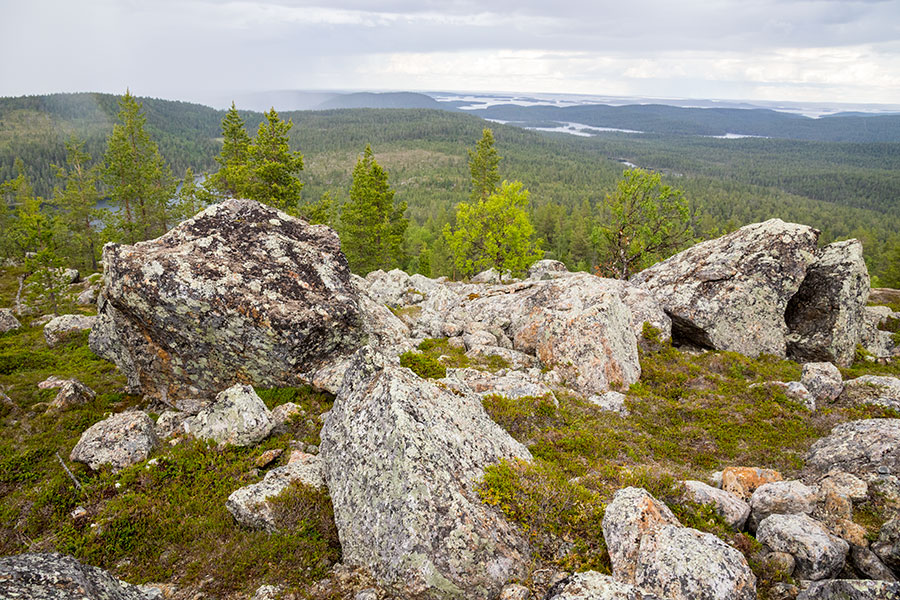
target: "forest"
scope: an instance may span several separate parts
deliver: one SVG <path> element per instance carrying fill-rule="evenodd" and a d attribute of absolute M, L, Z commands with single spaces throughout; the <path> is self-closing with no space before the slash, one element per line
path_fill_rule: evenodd
<path fill-rule="evenodd" d="M 469 152 L 489 126 L 497 154 L 499 181 L 520 182 L 527 193 L 527 212 L 543 257 L 561 259 L 572 269 L 593 270 L 598 266 L 599 230 L 610 218 L 609 200 L 629 163 L 662 174 L 662 184 L 682 191 L 688 206 L 693 241 L 709 238 L 748 223 L 776 217 L 820 228 L 823 243 L 853 237 L 863 240 L 867 263 L 877 285 L 900 287 L 900 141 L 860 142 L 852 127 L 868 127 L 874 117 L 831 118 L 830 135 L 808 134 L 808 139 L 743 138 L 723 139 L 684 134 L 692 131 L 689 121 L 664 133 L 632 134 L 605 132 L 589 137 L 531 131 L 511 125 L 489 122 L 471 113 L 420 109 L 342 109 L 279 113 L 278 118 L 293 125 L 284 132 L 292 153 L 302 154 L 300 214 L 331 224 L 342 234 L 344 206 L 351 200 L 355 172 L 368 145 L 397 206 L 405 205 L 406 226 L 392 265 L 430 275 L 460 275 L 445 230 L 456 225 L 458 204 L 468 201 L 472 188 Z M 81 139 L 87 168 L 102 162 L 120 112 L 120 97 L 106 94 L 57 94 L 0 99 L 0 181 L 6 189 L 3 210 L 13 215 L 18 201 L 11 185 L 23 173 L 35 194 L 51 211 L 62 184 L 58 168 L 67 165 L 66 143 Z M 138 98 L 147 132 L 174 180 L 191 168 L 191 189 L 222 169 L 223 121 L 227 112 L 183 102 Z M 236 111 L 251 136 L 268 118 L 262 112 Z M 726 119 L 756 118 L 752 110 L 711 113 L 726 131 L 735 130 Z M 113 192 L 108 179 L 98 182 L 98 206 L 104 206 Z M 805 122 L 788 114 L 780 127 L 808 128 Z M 877 117 L 885 126 L 879 136 L 892 141 L 892 119 Z M 98 243 L 115 237 L 108 232 L 98 236 Z M 584 114 L 566 119 L 585 123 Z"/>

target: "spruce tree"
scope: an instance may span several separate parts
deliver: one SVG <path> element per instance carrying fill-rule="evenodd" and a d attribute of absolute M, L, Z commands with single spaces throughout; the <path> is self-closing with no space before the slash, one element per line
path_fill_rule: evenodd
<path fill-rule="evenodd" d="M 290 150 L 288 134 L 293 125 L 290 120 L 286 122 L 281 119 L 273 108 L 265 114 L 265 120 L 259 126 L 256 138 L 251 142 L 248 152 L 248 164 L 246 186 L 238 189 L 239 195 L 267 204 L 291 214 L 297 215 L 303 185 L 298 176 L 303 167 L 303 158 L 301 152 Z"/>
<path fill-rule="evenodd" d="M 494 137 L 491 129 L 484 128 L 482 138 L 476 144 L 475 150 L 468 150 L 472 189 L 469 199 L 474 202 L 485 201 L 492 194 L 496 192 L 500 181 L 498 167 L 501 158 L 494 147 Z"/>
<path fill-rule="evenodd" d="M 221 152 L 215 159 L 219 166 L 218 171 L 207 178 L 204 185 L 211 192 L 220 198 L 241 196 L 247 184 L 249 156 L 251 140 L 245 128 L 245 123 L 238 112 L 233 101 L 231 106 L 222 121 L 222 128 L 223 144 Z"/>
<path fill-rule="evenodd" d="M 367 145 L 364 154 L 357 162 L 354 169 L 349 201 L 342 207 L 341 220 L 342 248 L 353 271 L 363 275 L 375 269 L 390 269 L 400 266 L 403 255 L 403 242 L 408 220 L 404 216 L 407 206 L 405 202 L 394 203 L 394 192 L 388 184 L 388 175 L 375 159 L 371 147 Z"/>
<path fill-rule="evenodd" d="M 99 239 L 94 224 L 99 215 L 96 206 L 100 196 L 98 185 L 100 178 L 100 169 L 98 165 L 89 166 L 92 157 L 84 150 L 84 141 L 73 139 L 66 143 L 67 158 L 65 167 L 57 167 L 57 177 L 62 180 L 62 186 L 55 187 L 53 202 L 60 211 L 59 217 L 64 228 L 64 238 L 61 243 L 68 258 L 82 269 L 98 271 L 98 263 Z"/>

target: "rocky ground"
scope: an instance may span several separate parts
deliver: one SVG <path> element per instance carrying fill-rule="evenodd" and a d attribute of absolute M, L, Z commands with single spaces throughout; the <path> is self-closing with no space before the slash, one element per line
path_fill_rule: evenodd
<path fill-rule="evenodd" d="M 540 261 L 520 280 L 488 271 L 468 282 L 437 280 L 396 271 L 351 276 L 333 233 L 247 201 L 229 201 L 197 216 L 156 241 L 104 249 L 105 278 L 73 282 L 68 314 L 55 319 L 15 308 L 18 268 L 0 271 L 0 324 L 0 597 L 67 598 L 358 598 L 650 599 L 893 598 L 900 596 L 900 339 L 900 309 L 890 291 L 871 290 L 858 241 L 817 247 L 818 231 L 774 219 L 698 245 L 623 282 L 567 271 L 559 262 Z"/>

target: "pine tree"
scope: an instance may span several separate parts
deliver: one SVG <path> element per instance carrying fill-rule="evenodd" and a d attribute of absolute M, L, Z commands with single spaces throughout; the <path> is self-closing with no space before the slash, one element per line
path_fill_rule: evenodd
<path fill-rule="evenodd" d="M 94 271 L 98 270 L 99 239 L 94 224 L 99 215 L 96 206 L 100 196 L 98 185 L 100 178 L 100 169 L 98 165 L 88 166 L 92 157 L 84 151 L 84 141 L 73 139 L 66 143 L 67 158 L 65 167 L 57 167 L 57 177 L 63 181 L 62 187 L 55 187 L 53 202 L 60 211 L 60 219 L 64 229 L 64 239 L 61 243 L 70 261 L 83 269 Z"/>
<path fill-rule="evenodd" d="M 247 177 L 246 186 L 238 189 L 239 195 L 273 206 L 290 214 L 296 214 L 299 204 L 303 185 L 299 179 L 298 174 L 303 168 L 303 158 L 300 152 L 290 150 L 288 134 L 293 125 L 291 121 L 283 122 L 273 108 L 265 114 L 265 121 L 260 124 L 256 137 L 249 146 Z"/>
<path fill-rule="evenodd" d="M 197 185 L 196 178 L 192 169 L 189 166 L 186 170 L 180 186 L 177 191 L 174 205 L 172 208 L 172 215 L 175 220 L 179 222 L 191 218 L 208 206 L 209 195 L 202 187 Z"/>
<path fill-rule="evenodd" d="M 498 169 L 499 162 L 501 158 L 494 147 L 494 137 L 491 129 L 484 128 L 482 138 L 476 144 L 475 150 L 468 150 L 472 188 L 469 199 L 473 202 L 486 201 L 489 196 L 496 192 L 500 181 Z"/>
<path fill-rule="evenodd" d="M 17 209 L 33 196 L 33 188 L 27 176 L 23 161 L 17 156 L 14 161 L 15 178 L 4 182 L 0 187 L 0 198 L 2 206 L 0 210 L 0 223 L 3 227 L 0 231 L 0 250 L 6 257 L 21 256 L 23 251 L 15 239 L 15 230 Z"/>
<path fill-rule="evenodd" d="M 362 275 L 377 269 L 391 269 L 399 266 L 403 256 L 403 238 L 409 222 L 404 216 L 407 206 L 405 202 L 394 203 L 394 191 L 389 187 L 387 174 L 374 158 L 371 146 L 367 145 L 364 154 L 357 162 L 354 169 L 349 201 L 342 207 L 341 218 L 342 248 L 353 271 Z"/>
<path fill-rule="evenodd" d="M 222 120 L 223 147 L 220 153 L 215 159 L 219 166 L 219 170 L 208 177 L 204 185 L 211 192 L 220 198 L 241 196 L 247 184 L 248 168 L 251 140 L 245 128 L 245 123 L 238 112 L 233 101 L 231 107 Z"/>
<path fill-rule="evenodd" d="M 141 111 L 141 105 L 127 90 L 119 102 L 120 110 L 117 123 L 108 139 L 105 157 L 104 180 L 110 188 L 109 199 L 116 212 L 110 212 L 107 216 L 110 226 L 110 238 L 123 240 L 129 243 L 153 238 L 165 232 L 170 224 L 169 203 L 175 191 L 175 181 L 156 144 L 150 138 L 145 129 L 146 117 Z"/>

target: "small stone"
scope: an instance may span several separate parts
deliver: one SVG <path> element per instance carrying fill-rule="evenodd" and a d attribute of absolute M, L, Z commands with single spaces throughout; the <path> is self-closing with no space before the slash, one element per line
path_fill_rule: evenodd
<path fill-rule="evenodd" d="M 821 523 L 804 514 L 793 514 L 787 515 L 773 514 L 763 520 L 759 525 L 757 532 L 757 539 L 772 551 L 785 552 L 793 555 L 796 563 L 795 578 L 817 580 L 836 576 L 843 568 L 849 549 L 847 542 L 828 533 Z"/>
<path fill-rule="evenodd" d="M 288 402 L 277 406 L 271 411 L 272 419 L 276 428 L 284 426 L 296 415 L 303 415 L 304 413 L 303 408 L 293 402 Z"/>
<path fill-rule="evenodd" d="M 251 600 L 281 600 L 285 587 L 280 585 L 261 585 L 255 592 Z"/>
<path fill-rule="evenodd" d="M 188 417 L 184 412 L 179 411 L 165 410 L 158 418 L 156 422 L 156 430 L 157 434 L 160 439 L 166 439 L 180 432 L 184 432 L 184 423 Z"/>
<path fill-rule="evenodd" d="M 499 600 L 531 600 L 531 593 L 528 587 L 518 584 L 511 584 L 504 587 L 501 591 Z"/>
<path fill-rule="evenodd" d="M 282 455 L 284 449 L 278 448 L 274 448 L 266 451 L 257 458 L 254 465 L 259 468 L 265 468 Z"/>
<path fill-rule="evenodd" d="M 37 384 L 38 389 L 53 389 L 61 387 L 65 382 L 70 380 L 63 379 L 53 375 Z"/>
<path fill-rule="evenodd" d="M 820 493 L 833 492 L 840 496 L 844 496 L 848 498 L 852 501 L 860 502 L 866 499 L 868 495 L 868 486 L 865 481 L 851 474 L 839 471 L 836 471 L 829 474 L 819 482 Z"/>
<path fill-rule="evenodd" d="M 92 470 L 98 470 L 103 465 L 109 465 L 116 471 L 145 460 L 153 449 L 159 445 L 153 422 L 148 415 L 140 411 L 128 411 L 113 415 L 95 424 L 83 433 L 70 455 L 70 460 L 87 464 Z"/>
<path fill-rule="evenodd" d="M 49 347 L 54 347 L 66 340 L 71 335 L 78 332 L 91 330 L 96 320 L 96 316 L 89 316 L 70 314 L 55 317 L 44 326 L 44 337 Z"/>
<path fill-rule="evenodd" d="M 817 498 L 815 490 L 798 481 L 777 481 L 761 485 L 755 490 L 750 499 L 751 515 L 751 528 L 755 529 L 762 520 L 772 514 L 796 514 L 801 513 L 808 514 L 813 512 Z"/>
<path fill-rule="evenodd" d="M 83 506 L 78 506 L 70 513 L 70 517 L 77 523 L 83 521 L 89 517 L 89 513 Z"/>
<path fill-rule="evenodd" d="M 51 408 L 62 410 L 83 405 L 95 399 L 96 393 L 85 385 L 76 379 L 62 381 L 59 391 L 50 405 Z"/>
<path fill-rule="evenodd" d="M 5 333 L 12 330 L 19 329 L 21 325 L 11 309 L 4 308 L 0 310 L 0 333 Z"/>
<path fill-rule="evenodd" d="M 773 573 L 790 577 L 795 569 L 795 559 L 791 554 L 783 552 L 770 552 L 763 557 L 762 563 Z"/>
<path fill-rule="evenodd" d="M 599 395 L 593 395 L 588 398 L 589 402 L 597 406 L 602 410 L 616 413 L 622 416 L 628 416 L 629 412 L 625 403 L 626 395 L 619 392 L 613 391 L 609 391 Z"/>
<path fill-rule="evenodd" d="M 354 595 L 354 600 L 378 600 L 378 595 L 376 590 L 371 588 L 368 588 L 361 590 Z"/>
<path fill-rule="evenodd" d="M 832 402 L 838 398 L 843 390 L 843 383 L 841 373 L 834 364 L 827 362 L 805 363 L 802 368 L 801 382 L 809 391 L 817 403 L 821 405 Z"/>

